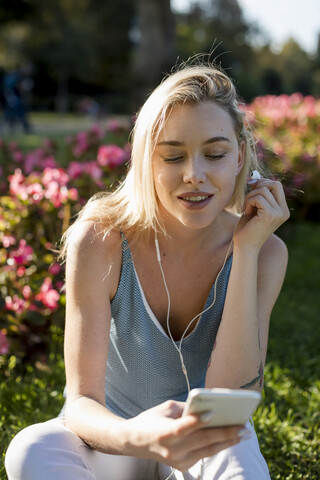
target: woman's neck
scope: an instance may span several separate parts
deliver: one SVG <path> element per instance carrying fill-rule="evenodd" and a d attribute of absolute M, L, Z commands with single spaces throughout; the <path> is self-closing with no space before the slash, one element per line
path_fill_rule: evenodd
<path fill-rule="evenodd" d="M 207 252 L 209 248 L 210 251 L 218 249 L 224 245 L 229 241 L 231 229 L 227 227 L 230 223 L 230 213 L 223 211 L 215 220 L 215 221 L 205 228 L 197 229 L 188 227 L 177 221 L 173 222 L 164 221 L 163 226 L 165 233 L 160 231 L 157 234 L 159 245 L 169 253 L 170 252 L 179 256 L 188 258 L 192 255 L 198 254 L 200 251 Z"/>

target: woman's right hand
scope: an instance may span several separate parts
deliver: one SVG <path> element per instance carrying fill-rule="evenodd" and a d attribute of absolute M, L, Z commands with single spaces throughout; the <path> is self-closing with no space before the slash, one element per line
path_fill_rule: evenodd
<path fill-rule="evenodd" d="M 238 443 L 243 436 L 244 426 L 239 426 L 212 428 L 204 428 L 209 420 L 204 421 L 199 415 L 190 415 L 182 416 L 185 402 L 168 401 L 142 413 L 126 422 L 126 427 L 130 429 L 128 450 L 130 455 L 142 458 L 151 458 L 176 468 L 181 471 L 185 471 L 202 458 L 211 456 L 226 448 Z"/>

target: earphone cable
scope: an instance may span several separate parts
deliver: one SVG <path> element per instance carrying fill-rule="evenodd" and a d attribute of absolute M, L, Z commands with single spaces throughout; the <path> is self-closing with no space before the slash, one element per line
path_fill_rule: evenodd
<path fill-rule="evenodd" d="M 189 394 L 190 390 L 190 384 L 182 352 L 182 343 L 190 327 L 194 321 L 209 310 L 215 305 L 217 293 L 217 285 L 221 274 L 223 270 L 228 259 L 236 231 L 239 223 L 243 215 L 243 211 L 240 215 L 233 232 L 231 240 L 228 247 L 227 252 L 225 256 L 223 264 L 216 277 L 214 285 L 214 297 L 212 302 L 209 306 L 194 317 L 189 323 L 183 333 L 179 342 L 179 346 L 177 346 L 175 341 L 174 341 L 170 327 L 170 310 L 171 302 L 169 290 L 166 281 L 164 271 L 162 265 L 159 245 L 157 237 L 157 233 L 155 230 L 155 244 L 156 248 L 157 258 L 161 272 L 163 281 L 167 296 L 168 302 L 167 314 L 166 321 L 167 330 L 172 343 L 178 352 L 180 358 L 182 370 L 185 376 L 187 384 L 188 392 Z"/>
<path fill-rule="evenodd" d="M 194 317 L 189 323 L 183 333 L 179 342 L 179 346 L 177 346 L 172 335 L 170 327 L 170 310 L 171 302 L 169 290 L 166 281 L 164 271 L 162 266 L 160 250 L 158 241 L 157 237 L 157 233 L 155 230 L 155 242 L 157 258 L 161 272 L 163 281 L 167 296 L 168 302 L 166 322 L 167 328 L 168 333 L 172 343 L 177 350 L 179 354 L 181 365 L 182 371 L 185 377 L 187 383 L 188 395 L 190 391 L 190 384 L 186 367 L 184 361 L 182 350 L 182 343 L 190 327 L 195 320 L 199 317 L 205 313 L 215 305 L 217 293 L 217 286 L 220 275 L 222 272 L 228 259 L 233 242 L 236 231 L 240 221 L 244 213 L 243 211 L 240 215 L 233 232 L 232 237 L 225 256 L 223 264 L 216 277 L 214 284 L 214 294 L 212 303 L 205 309 Z M 205 466 L 204 459 L 202 459 L 201 464 L 200 480 L 203 480 Z M 171 474 L 164 480 L 169 480 L 175 473 L 176 469 L 171 467 L 172 469 Z"/>

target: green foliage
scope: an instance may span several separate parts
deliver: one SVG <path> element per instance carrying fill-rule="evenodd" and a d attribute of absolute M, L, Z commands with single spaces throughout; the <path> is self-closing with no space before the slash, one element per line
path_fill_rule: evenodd
<path fill-rule="evenodd" d="M 65 381 L 63 354 L 63 333 L 61 328 L 52 325 L 50 332 L 51 336 L 50 352 L 47 360 L 36 362 L 32 364 L 23 364 L 20 358 L 13 355 L 5 362 L 0 356 L 0 375 L 1 379 L 0 390 L 0 480 L 6 480 L 6 476 L 3 462 L 6 449 L 12 437 L 25 427 L 31 424 L 45 421 L 57 416 L 63 404 L 63 388 Z"/>
<path fill-rule="evenodd" d="M 319 478 L 320 445 L 320 350 L 319 346 L 320 330 L 319 318 L 320 302 L 319 296 L 320 274 L 320 259 L 318 253 L 320 238 L 320 226 L 316 224 L 300 223 L 286 225 L 280 233 L 289 247 L 289 261 L 287 274 L 282 291 L 273 312 L 271 322 L 267 363 L 265 377 L 264 401 L 255 416 L 255 423 L 258 433 L 261 449 L 269 465 L 272 480 L 310 479 L 315 480 Z"/>

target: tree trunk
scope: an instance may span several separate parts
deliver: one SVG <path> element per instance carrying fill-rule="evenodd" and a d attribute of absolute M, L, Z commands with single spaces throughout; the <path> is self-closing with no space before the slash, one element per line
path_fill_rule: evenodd
<path fill-rule="evenodd" d="M 133 104 L 135 108 L 141 105 L 144 101 L 149 93 L 155 88 L 166 72 L 170 71 L 176 60 L 174 42 L 174 19 L 170 5 L 170 0 L 135 0 L 136 7 L 139 38 L 134 53 L 132 69 L 134 88 L 134 93 Z"/>
<path fill-rule="evenodd" d="M 68 111 L 69 107 L 69 75 L 62 71 L 59 75 L 57 88 L 57 92 L 55 100 L 55 107 L 57 112 L 61 113 L 65 113 Z"/>

